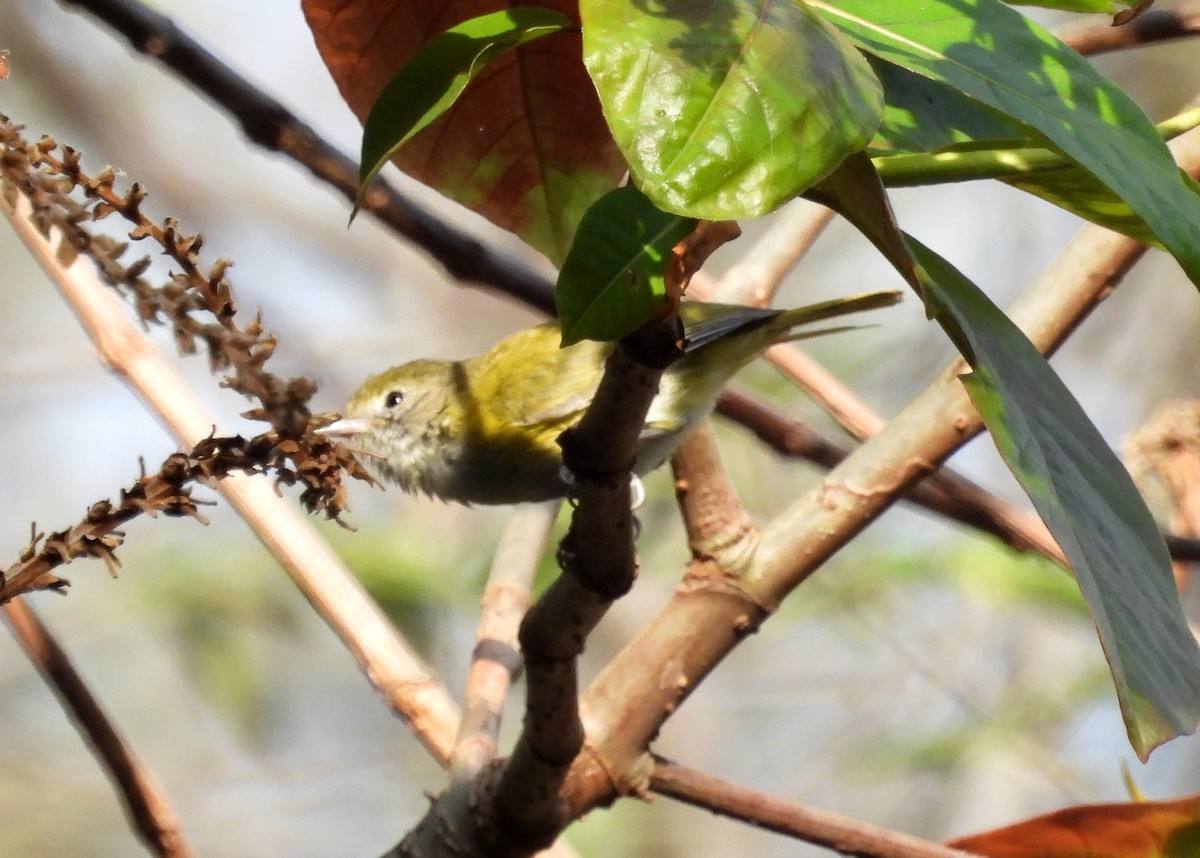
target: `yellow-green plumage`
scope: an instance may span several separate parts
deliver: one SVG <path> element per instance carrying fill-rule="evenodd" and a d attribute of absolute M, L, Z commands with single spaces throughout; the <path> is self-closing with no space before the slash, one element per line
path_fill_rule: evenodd
<path fill-rule="evenodd" d="M 581 417 L 598 387 L 606 357 L 615 344 L 586 341 L 561 349 L 558 324 L 546 323 L 510 335 L 484 354 L 461 361 L 420 360 L 386 370 L 368 379 L 350 399 L 344 419 L 324 431 L 348 438 L 380 475 L 407 490 L 465 503 L 498 504 L 545 500 L 566 494 L 558 436 Z M 760 310 L 739 306 L 685 302 L 679 307 L 687 341 L 684 355 L 666 370 L 643 429 L 635 471 L 641 475 L 666 460 L 694 423 L 709 413 L 722 386 L 743 366 L 772 344 L 831 332 L 796 330 L 802 325 L 850 313 L 887 306 L 899 300 L 898 292 L 878 292 L 784 311 Z"/>

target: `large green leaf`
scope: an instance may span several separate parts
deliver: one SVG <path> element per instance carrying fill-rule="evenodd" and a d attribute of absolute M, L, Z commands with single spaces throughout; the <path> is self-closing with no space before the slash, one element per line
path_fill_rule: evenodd
<path fill-rule="evenodd" d="M 885 103 L 882 121 L 871 144 L 871 152 L 931 152 L 952 145 L 971 141 L 1021 138 L 1027 136 L 1027 129 L 1022 125 L 968 97 L 956 89 L 874 56 L 867 57 L 883 87 Z"/>
<path fill-rule="evenodd" d="M 846 155 L 867 145 L 878 123 L 882 106 L 880 86 L 864 58 L 803 2 L 770 0 L 663 0 L 648 7 L 638 0 L 581 0 L 585 60 L 616 142 L 630 164 L 632 180 L 658 207 L 682 215 L 717 220 L 763 215 L 829 173 Z"/>
<path fill-rule="evenodd" d="M 1177 259 L 1192 280 L 1200 286 L 1200 241 L 1196 241 L 1196 224 L 1200 222 L 1200 197 L 1183 181 L 1170 153 L 1140 109 L 1119 89 L 1101 77 L 1089 63 L 1030 20 L 996 0 L 809 0 L 809 4 L 845 32 L 862 50 L 960 90 L 965 95 L 1020 122 L 1081 165 L 1124 200 Z"/>
<path fill-rule="evenodd" d="M 1166 550 L 1155 524 L 1127 472 L 1063 383 L 1028 339 L 976 286 L 940 257 L 899 231 L 883 188 L 867 157 L 851 156 L 810 194 L 840 211 L 865 234 L 921 294 L 930 315 L 944 328 L 974 370 L 964 381 L 997 446 L 1067 556 L 1094 619 L 1109 664 L 1132 746 L 1143 759 L 1159 744 L 1179 734 L 1192 732 L 1200 719 L 1200 651 L 1184 619 Z"/>
<path fill-rule="evenodd" d="M 662 306 L 666 295 L 664 272 L 671 249 L 692 231 L 695 220 L 662 212 L 634 187 L 622 187 L 604 196 L 585 213 L 560 273 L 556 288 L 556 303 L 562 331 L 562 345 L 567 346 L 584 339 L 616 340 L 632 332 Z"/>
<path fill-rule="evenodd" d="M 1143 760 L 1160 743 L 1195 730 L 1200 716 L 1200 652 L 1183 615 L 1166 548 L 1152 518 L 1123 466 L 1066 387 L 1024 335 L 978 288 L 942 258 L 910 238 L 909 243 L 927 275 L 923 284 L 927 304 L 970 362 L 974 372 L 962 378 L 999 451 L 1066 554 L 1091 611 L 1112 672 L 1131 744 Z"/>
<path fill-rule="evenodd" d="M 409 60 L 382 90 L 364 124 L 360 170 L 359 204 L 370 182 L 401 146 L 447 111 L 464 91 L 471 80 L 502 52 L 546 35 L 567 30 L 571 25 L 567 18 L 554 10 L 536 7 L 524 7 L 504 10 L 470 19 L 434 37 Z"/>

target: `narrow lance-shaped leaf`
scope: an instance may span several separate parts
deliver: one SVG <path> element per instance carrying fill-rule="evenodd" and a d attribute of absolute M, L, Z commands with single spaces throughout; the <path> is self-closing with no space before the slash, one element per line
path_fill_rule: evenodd
<path fill-rule="evenodd" d="M 1195 241 L 1196 224 L 1200 222 L 1200 198 L 1182 178 L 1167 148 L 1141 110 L 1118 88 L 1102 77 L 1089 63 L 1026 17 L 996 0 L 809 0 L 809 4 L 846 33 L 862 50 L 957 89 L 969 97 L 1020 122 L 1088 170 L 1126 202 L 1176 258 L 1195 284 L 1200 285 L 1200 242 Z"/>
<path fill-rule="evenodd" d="M 909 238 L 916 257 L 929 275 L 924 284 L 928 303 L 937 308 L 935 316 L 969 358 L 974 371 L 963 379 L 1001 454 L 1066 554 L 1090 609 L 1111 669 L 1131 744 L 1142 760 L 1163 741 L 1194 731 L 1200 718 L 1200 652 L 1184 618 L 1166 549 L 1154 521 L 1123 466 L 1059 378 L 1021 332 L 979 289 L 940 257 Z"/>
<path fill-rule="evenodd" d="M 989 139 L 1019 139 L 1028 135 L 1026 127 L 968 97 L 956 89 L 869 54 L 868 59 L 883 87 L 885 103 L 882 121 L 870 148 L 873 154 L 886 154 L 894 152 L 931 152 L 956 144 Z"/>
<path fill-rule="evenodd" d="M 608 124 L 630 166 L 632 181 L 656 204 L 669 212 L 711 220 L 737 219 L 767 213 L 831 171 L 845 156 L 866 146 L 878 124 L 882 103 L 879 84 L 863 57 L 803 2 L 768 0 L 665 0 L 649 8 L 636 0 L 581 0 L 585 61 L 600 97 Z"/>
<path fill-rule="evenodd" d="M 584 216 L 560 273 L 556 288 L 556 303 L 562 331 L 562 345 L 567 346 L 584 339 L 616 340 L 630 333 L 647 320 L 662 306 L 666 295 L 664 272 L 670 252 L 695 226 L 695 220 L 663 212 L 634 187 L 623 187 L 609 193 L 592 206 Z"/>
<path fill-rule="evenodd" d="M 993 178 L 1050 202 L 1085 219 L 1161 248 L 1158 238 L 1124 202 L 1092 175 L 1061 154 L 1028 140 L 1003 141 L 994 140 L 954 144 L 933 152 L 891 154 L 883 151 L 872 160 L 886 187 L 905 187 Z M 1200 125 L 1200 109 L 1191 109 L 1155 126 L 1165 140 Z M 1200 185 L 1181 171 L 1181 179 L 1199 195 Z"/>
<path fill-rule="evenodd" d="M 433 38 L 396 74 L 379 95 L 364 125 L 360 171 L 360 186 L 356 208 L 372 179 L 402 145 L 448 110 L 462 93 L 471 79 L 481 72 L 491 60 L 504 51 L 538 38 L 568 29 L 571 23 L 557 11 L 535 7 L 520 7 L 472 18 Z"/>
<path fill-rule="evenodd" d="M 974 371 L 963 379 L 1001 454 L 1066 554 L 1093 618 L 1111 671 L 1131 744 L 1143 760 L 1160 743 L 1195 729 L 1200 716 L 1200 652 L 1184 618 L 1165 547 L 1155 523 L 1122 464 L 1044 358 L 1017 327 L 974 284 L 936 254 L 899 232 L 879 180 L 865 155 L 850 158 L 812 193 L 847 216 L 921 293 L 930 314 L 951 337 Z"/>

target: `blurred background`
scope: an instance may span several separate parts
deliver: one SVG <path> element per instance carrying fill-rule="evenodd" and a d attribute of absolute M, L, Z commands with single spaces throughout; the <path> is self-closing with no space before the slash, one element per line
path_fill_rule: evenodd
<path fill-rule="evenodd" d="M 716 672 L 669 723 L 655 749 L 684 763 L 756 788 L 934 839 L 961 835 L 1074 803 L 1123 800 L 1122 761 L 1151 798 L 1195 793 L 1200 739 L 1176 740 L 1141 767 L 1128 747 L 1095 634 L 1072 581 L 1059 570 L 909 508 L 897 508 L 837 556 Z M 444 783 L 438 770 L 240 520 L 217 504 L 206 529 L 191 520 L 137 520 L 128 527 L 119 579 L 94 562 L 70 565 L 68 595 L 38 594 L 32 600 L 132 744 L 161 779 L 198 854 L 215 858 L 377 855 L 395 843 Z M 291 162 L 248 145 L 223 113 L 94 21 L 49 0 L 0 0 L 0 48 L 10 51 L 11 78 L 0 83 L 0 109 L 36 136 L 46 133 L 81 150 L 92 173 L 109 164 L 148 188 L 151 217 L 173 216 L 206 238 L 205 259 L 233 258 L 232 282 L 243 314 L 259 311 L 280 340 L 272 369 L 319 380 L 318 408 L 334 410 L 367 373 L 418 356 L 465 357 L 538 318 L 509 299 L 447 282 L 436 266 L 363 216 L 347 229 L 348 204 Z M 12 563 L 29 539 L 30 521 L 50 531 L 76 523 L 91 503 L 114 495 L 175 449 L 168 435 L 119 381 L 105 373 L 68 309 L 7 228 L 0 233 L 0 565 Z M 354 484 L 350 532 L 320 521 L 318 525 L 457 695 L 470 652 L 484 574 L 507 511 L 453 507 Z M 7 634 L 0 638 L 0 855 L 124 857 L 140 852 L 107 781 L 56 701 Z M 1106 437 L 1117 445 L 1167 399 L 1195 397 L 1200 301 L 1170 259 L 1153 251 L 1054 361 Z M 1079 226 L 1069 215 L 1007 188 L 976 184 L 896 194 L 901 223 L 950 258 L 1004 306 L 1048 263 Z M 357 152 L 359 127 L 328 79 L 296 3 L 213 0 L 153 5 L 350 154 Z M 582 854 L 639 856 L 818 855 L 827 853 L 657 798 L 593 814 L 569 833 Z M 874 329 L 811 342 L 808 348 L 886 416 L 898 410 L 950 359 L 952 348 L 911 299 Z M 667 474 L 649 480 L 638 585 L 602 625 L 584 660 L 586 678 L 668 599 L 686 556 Z M 851 229 L 835 223 L 786 285 L 781 306 L 901 283 Z M 751 512 L 762 523 L 821 477 L 815 469 L 765 453 L 736 427 L 717 425 L 722 451 Z M 1176 44 L 1097 61 L 1159 120 L 1200 90 L 1193 45 Z M 217 386 L 201 358 L 179 361 L 225 433 L 257 431 L 238 416 L 247 403 Z M 1012 501 L 1022 496 L 985 438 L 954 457 L 954 465 Z M 833 433 L 827 421 L 762 365 L 738 380 Z M 747 223 L 744 236 L 713 260 L 716 274 L 744 253 L 764 224 Z M 469 215 L 449 208 L 450 216 L 519 255 L 528 251 Z M 152 333 L 170 356 L 170 337 Z"/>

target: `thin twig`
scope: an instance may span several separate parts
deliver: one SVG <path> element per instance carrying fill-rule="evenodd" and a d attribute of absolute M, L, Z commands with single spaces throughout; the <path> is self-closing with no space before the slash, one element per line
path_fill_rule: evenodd
<path fill-rule="evenodd" d="M 100 704 L 91 693 L 66 654 L 29 605 L 19 597 L 3 605 L 6 619 L 17 641 L 62 703 L 111 778 L 133 826 L 148 849 L 162 858 L 188 858 L 192 852 L 183 835 L 177 818 L 155 778 L 123 739 Z"/>
<path fill-rule="evenodd" d="M 1147 11 L 1126 24 L 1114 27 L 1108 15 L 1097 21 L 1069 25 L 1054 31 L 1055 36 L 1081 54 L 1088 56 L 1200 35 L 1200 3 L 1189 3 L 1170 8 L 1158 8 Z"/>
<path fill-rule="evenodd" d="M 249 140 L 266 149 L 286 155 L 337 190 L 349 203 L 355 200 L 358 188 L 358 168 L 355 160 L 343 154 L 276 100 L 259 90 L 180 29 L 170 18 L 135 0 L 59 0 L 64 5 L 82 10 L 105 22 L 128 41 L 133 48 L 168 67 L 237 121 Z M 516 256 L 504 252 L 458 228 L 382 180 L 374 182 L 361 207 L 401 236 L 424 250 L 454 278 L 501 291 L 548 313 L 554 313 L 553 284 L 546 276 Z"/>
<path fill-rule="evenodd" d="M 1035 515 L 1006 502 L 959 475 L 948 467 L 943 467 L 917 484 L 906 494 L 904 499 L 945 517 L 995 537 L 1016 550 L 1037 550 L 1059 563 L 1065 563 L 1065 559 L 1056 543 L 1051 538 L 1037 545 L 1026 541 L 1028 535 L 1041 533 L 1045 528 Z M 829 470 L 841 463 L 853 449 L 823 436 L 807 424 L 739 391 L 731 389 L 724 392 L 722 398 L 726 405 L 726 413 L 779 454 L 804 459 Z M 1178 546 L 1178 550 L 1193 554 L 1200 551 L 1199 544 Z"/>
<path fill-rule="evenodd" d="M 653 791 L 689 804 L 856 858 L 972 858 L 973 854 L 840 815 L 781 799 L 766 793 L 733 784 L 656 756 L 649 786 Z"/>
<path fill-rule="evenodd" d="M 482 609 L 472 660 L 467 672 L 462 721 L 451 760 L 450 771 L 452 780 L 466 780 L 474 777 L 497 756 L 497 740 L 503 706 L 511 684 L 521 668 L 518 634 L 519 625 L 530 605 L 532 584 L 543 552 L 557 515 L 559 502 L 517 505 L 495 552 L 487 584 L 482 599 Z"/>
<path fill-rule="evenodd" d="M 733 264 L 720 279 L 719 284 L 707 284 L 706 291 L 711 292 L 711 300 L 762 307 L 769 306 L 786 276 L 809 251 L 835 216 L 832 210 L 818 203 L 804 199 L 796 199 L 779 210 L 772 218 L 769 226 L 737 263 Z"/>

